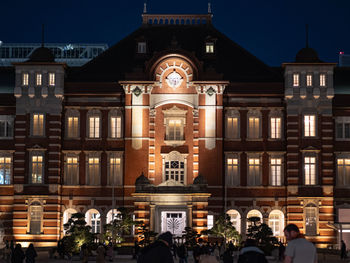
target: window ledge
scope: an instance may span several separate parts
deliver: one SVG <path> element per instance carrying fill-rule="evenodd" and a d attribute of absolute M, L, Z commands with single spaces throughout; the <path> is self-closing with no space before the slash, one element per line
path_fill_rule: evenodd
<path fill-rule="evenodd" d="M 283 141 L 283 138 L 275 138 L 277 139 L 271 138 L 266 139 L 269 141 L 274 141 L 272 142 L 279 141 Z"/>
<path fill-rule="evenodd" d="M 11 140 L 15 137 L 11 136 L 13 137 L 0 137 L 0 140 Z"/>
<path fill-rule="evenodd" d="M 263 141 L 263 138 L 246 138 L 246 141 Z"/>
<path fill-rule="evenodd" d="M 118 138 L 114 138 L 111 137 L 107 138 L 107 141 L 122 141 L 125 139 L 122 137 Z"/>
<path fill-rule="evenodd" d="M 81 140 L 81 137 L 65 137 L 66 140 Z"/>
<path fill-rule="evenodd" d="M 350 138 L 337 138 L 334 140 L 339 141 L 350 141 Z"/>
<path fill-rule="evenodd" d="M 164 143 L 169 146 L 173 146 L 174 147 L 184 145 L 186 141 L 184 140 L 177 140 L 179 141 L 173 140 L 165 140 Z"/>
<path fill-rule="evenodd" d="M 225 141 L 241 141 L 241 138 L 225 138 Z"/>
<path fill-rule="evenodd" d="M 84 140 L 89 141 L 95 141 L 102 140 L 102 138 L 90 138 L 88 137 Z"/>

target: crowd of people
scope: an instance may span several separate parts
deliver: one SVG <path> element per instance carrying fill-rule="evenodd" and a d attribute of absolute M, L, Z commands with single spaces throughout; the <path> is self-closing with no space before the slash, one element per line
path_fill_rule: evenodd
<path fill-rule="evenodd" d="M 35 263 L 35 259 L 37 256 L 37 254 L 33 244 L 30 244 L 26 250 L 24 252 L 21 245 L 19 243 L 15 245 L 13 241 L 10 242 L 9 243 L 7 239 L 5 242 L 5 246 L 3 250 L 3 259 L 8 263 L 23 263 L 25 259 L 25 263 Z"/>

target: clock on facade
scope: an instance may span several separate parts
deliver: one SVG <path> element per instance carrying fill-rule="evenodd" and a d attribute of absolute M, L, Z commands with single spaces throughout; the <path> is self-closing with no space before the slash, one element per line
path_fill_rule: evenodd
<path fill-rule="evenodd" d="M 173 88 L 176 88 L 180 86 L 183 80 L 183 79 L 179 73 L 178 74 L 175 70 L 169 74 L 166 78 L 166 81 L 169 86 Z"/>

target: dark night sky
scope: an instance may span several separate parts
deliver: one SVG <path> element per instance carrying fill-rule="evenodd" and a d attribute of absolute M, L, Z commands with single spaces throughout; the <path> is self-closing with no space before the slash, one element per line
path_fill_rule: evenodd
<path fill-rule="evenodd" d="M 228 0 L 211 0 L 215 27 L 269 65 L 277 66 L 284 62 L 293 61 L 296 53 L 299 49 L 305 46 L 305 24 L 309 23 L 310 33 L 310 46 L 317 50 L 321 59 L 327 62 L 337 62 L 339 50 L 350 54 L 350 0 L 344 0 Z M 2 0 L 0 7 L 0 40 L 4 42 L 18 43 L 41 42 L 41 24 L 44 23 L 46 28 L 46 42 L 55 43 L 105 43 L 112 45 L 133 31 L 141 25 L 141 16 L 144 0 L 133 0 L 125 1 L 117 0 L 111 1 L 101 0 L 97 1 L 87 0 L 56 1 L 48 0 Z M 207 0 L 180 0 L 172 1 L 148 0 L 148 13 L 207 13 Z"/>

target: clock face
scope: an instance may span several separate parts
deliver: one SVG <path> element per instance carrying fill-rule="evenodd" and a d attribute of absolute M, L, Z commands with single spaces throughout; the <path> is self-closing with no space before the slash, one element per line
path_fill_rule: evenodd
<path fill-rule="evenodd" d="M 180 74 L 179 74 L 175 71 L 173 71 L 173 72 L 169 74 L 166 78 L 167 83 L 170 87 L 175 88 L 176 88 L 180 86 L 183 80 Z"/>

